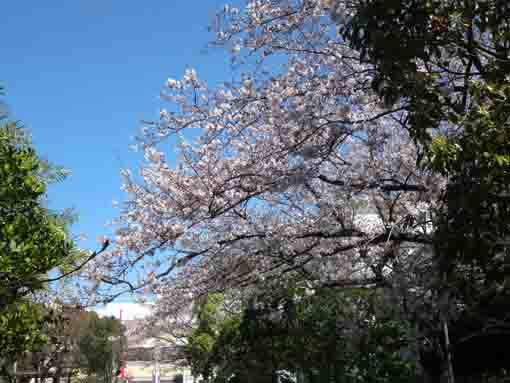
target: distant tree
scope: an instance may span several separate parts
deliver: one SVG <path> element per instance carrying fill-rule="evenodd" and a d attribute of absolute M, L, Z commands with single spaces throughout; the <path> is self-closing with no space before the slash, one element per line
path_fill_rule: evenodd
<path fill-rule="evenodd" d="M 5 119 L 8 115 L 8 108 L 6 104 L 3 100 L 0 100 L 0 120 L 1 120 Z M 3 96 L 5 91 L 5 87 L 0 82 L 0 96 Z"/>
<path fill-rule="evenodd" d="M 119 369 L 121 366 L 121 355 L 123 354 L 126 343 L 124 336 L 124 328 L 120 321 L 112 317 L 101 318 L 94 312 L 89 312 L 79 323 L 79 332 L 76 352 L 78 353 L 80 368 L 97 383 L 110 383 L 114 382 Z"/>
<path fill-rule="evenodd" d="M 51 379 L 57 383 L 62 378 L 66 378 L 68 382 L 86 374 L 88 382 L 111 382 L 116 375 L 120 360 L 120 356 L 126 343 L 123 333 L 124 329 L 120 322 L 114 318 L 100 318 L 96 313 L 73 307 L 61 306 L 53 311 L 54 320 L 44 325 L 43 332 L 47 340 L 43 347 L 34 352 L 26 353 L 18 362 L 18 378 L 30 377 L 34 376 L 38 380 Z"/>

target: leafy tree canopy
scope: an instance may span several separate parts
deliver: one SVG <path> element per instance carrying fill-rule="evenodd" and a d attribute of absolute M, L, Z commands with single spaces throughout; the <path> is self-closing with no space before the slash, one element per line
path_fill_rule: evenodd
<path fill-rule="evenodd" d="M 22 351 L 29 350 L 42 342 L 44 337 L 38 332 L 43 321 L 38 309 L 31 304 L 30 296 L 44 287 L 49 271 L 64 263 L 72 251 L 73 244 L 59 218 L 47 210 L 42 203 L 47 183 L 44 176 L 45 166 L 41 161 L 21 130 L 12 123 L 6 123 L 0 127 L 0 320 L 2 324 L 0 328 L 0 353 L 1 359 L 13 356 Z"/>
<path fill-rule="evenodd" d="M 288 291 L 277 301 L 262 298 L 245 305 L 241 314 L 231 315 L 221 314 L 222 306 L 216 293 L 200 304 L 199 317 L 207 318 L 207 325 L 201 321 L 189 338 L 186 353 L 196 375 L 200 374 L 207 382 L 272 382 L 277 375 L 285 381 L 298 378 L 302 382 L 319 382 L 323 381 L 342 382 L 408 382 L 413 376 L 414 366 L 410 357 L 413 347 L 404 323 L 397 320 L 389 311 L 383 312 L 376 303 L 379 299 L 374 292 L 353 290 L 348 292 L 331 289 L 310 293 L 303 289 L 293 289 Z M 215 315 L 211 315 L 211 307 L 216 307 Z"/>
<path fill-rule="evenodd" d="M 0 332 L 0 361 L 4 371 L 21 353 L 38 349 L 49 339 L 43 330 L 46 323 L 57 319 L 52 310 L 43 309 L 37 302 L 45 301 L 44 296 L 53 282 L 62 281 L 98 254 L 89 254 L 76 248 L 68 229 L 74 218 L 67 212 L 61 213 L 52 211 L 47 208 L 45 199 L 48 184 L 63 180 L 68 173 L 66 169 L 54 166 L 39 157 L 26 131 L 13 122 L 6 121 L 0 127 Z M 61 290 L 57 300 L 64 301 L 65 297 Z"/>

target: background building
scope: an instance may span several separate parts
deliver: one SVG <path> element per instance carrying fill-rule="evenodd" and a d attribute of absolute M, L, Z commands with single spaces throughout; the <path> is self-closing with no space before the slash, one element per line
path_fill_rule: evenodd
<path fill-rule="evenodd" d="M 189 383 L 194 382 L 190 369 L 184 364 L 180 355 L 180 347 L 174 342 L 169 341 L 165 334 L 156 333 L 149 337 L 142 328 L 145 320 L 150 314 L 152 309 L 152 304 L 126 303 L 111 303 L 102 308 L 95 309 L 101 316 L 114 316 L 120 319 L 126 328 L 127 350 L 125 357 L 125 372 L 130 382 Z"/>

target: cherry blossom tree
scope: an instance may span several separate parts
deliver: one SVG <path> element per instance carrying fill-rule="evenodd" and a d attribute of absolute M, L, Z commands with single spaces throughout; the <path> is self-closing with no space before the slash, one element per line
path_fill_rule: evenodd
<path fill-rule="evenodd" d="M 457 326 L 457 358 L 463 342 L 496 327 L 484 318 L 478 332 L 471 330 L 469 315 L 486 301 L 468 295 L 482 283 L 497 275 L 494 287 L 502 290 L 502 239 L 506 238 L 508 157 L 506 127 L 508 89 L 506 5 L 499 1 L 480 2 L 371 0 L 366 2 L 342 0 L 250 0 L 241 8 L 226 5 L 217 15 L 211 28 L 217 34 L 212 46 L 229 51 L 236 79 L 212 88 L 190 67 L 180 79 L 167 79 L 160 96 L 165 104 L 157 121 L 145 123 L 135 145 L 145 156 L 138 172 L 122 171 L 127 199 L 122 205 L 112 252 L 88 264 L 86 274 L 93 277 L 90 291 L 106 301 L 126 291 L 159 297 L 151 324 L 178 338 L 195 324 L 189 310 L 193 300 L 217 291 L 225 295 L 225 310 L 240 310 L 235 305 L 263 295 L 274 296 L 297 282 L 313 291 L 318 287 L 383 287 L 415 332 L 418 354 L 426 355 L 426 346 L 418 339 L 426 335 L 432 349 L 440 353 L 436 378 L 447 370 L 450 383 L 454 378 L 448 325 Z M 471 209 L 470 202 L 482 183 L 496 194 Z M 484 256 L 492 273 L 479 274 Z M 468 188 L 451 188 L 467 180 Z M 489 296 L 492 290 L 486 287 L 479 296 Z M 502 303 L 507 295 L 497 293 Z"/>
<path fill-rule="evenodd" d="M 194 297 L 212 291 L 269 292 L 296 278 L 307 281 L 310 285 L 349 286 L 384 284 L 394 263 L 432 244 L 433 217 L 444 183 L 441 176 L 417 166 L 423 149 L 412 140 L 404 127 L 405 104 L 388 109 L 370 87 L 375 68 L 362 62 L 358 53 L 350 48 L 337 31 L 339 14 L 350 15 L 346 4 L 323 0 L 279 1 L 248 1 L 243 9 L 227 6 L 217 14 L 213 27 L 216 34 L 214 45 L 227 48 L 237 69 L 238 79 L 211 89 L 192 68 L 188 68 L 181 79 L 168 79 L 160 95 L 167 105 L 161 110 L 159 120 L 146 123 L 137 139 L 137 148 L 145 154 L 137 176 L 123 170 L 124 189 L 128 197 L 121 209 L 113 252 L 89 264 L 88 272 L 96 278 L 98 298 L 108 299 L 126 291 L 138 291 L 160 295 L 166 311 L 179 308 Z M 175 166 L 165 156 L 172 150 L 177 159 Z"/>

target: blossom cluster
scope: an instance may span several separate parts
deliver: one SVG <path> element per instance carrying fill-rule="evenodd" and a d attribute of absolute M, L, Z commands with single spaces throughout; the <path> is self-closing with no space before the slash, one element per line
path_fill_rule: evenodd
<path fill-rule="evenodd" d="M 349 16 L 348 6 L 339 1 L 317 0 L 253 0 L 242 10 L 229 5 L 219 13 L 215 21 L 216 44 L 226 47 L 245 71 L 233 82 L 211 89 L 193 69 L 187 69 L 182 79 L 167 79 L 161 95 L 167 106 L 161 111 L 159 120 L 146 125 L 137 140 L 137 146 L 146 155 L 137 175 L 123 171 L 123 188 L 127 196 L 118 219 L 115 246 L 106 279 L 118 289 L 137 290 L 142 288 L 160 298 L 159 314 L 175 313 L 196 297 L 212 291 L 247 294 L 269 292 L 291 279 L 299 278 L 313 285 L 353 285 L 375 283 L 378 270 L 389 267 L 388 249 L 405 244 L 406 254 L 429 243 L 432 226 L 432 212 L 445 181 L 417 166 L 420 150 L 402 126 L 406 116 L 399 105 L 389 110 L 371 90 L 372 66 L 360 62 L 357 52 L 350 49 L 336 32 L 339 15 Z M 169 144 L 176 161 L 167 161 Z"/>

